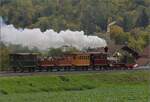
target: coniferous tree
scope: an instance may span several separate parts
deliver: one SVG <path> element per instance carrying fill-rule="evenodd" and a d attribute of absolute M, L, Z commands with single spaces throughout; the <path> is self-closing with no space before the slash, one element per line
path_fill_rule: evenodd
<path fill-rule="evenodd" d="M 145 27 L 148 26 L 149 22 L 149 18 L 144 8 L 142 11 L 142 12 L 139 17 L 137 21 L 137 25 L 141 27 Z"/>

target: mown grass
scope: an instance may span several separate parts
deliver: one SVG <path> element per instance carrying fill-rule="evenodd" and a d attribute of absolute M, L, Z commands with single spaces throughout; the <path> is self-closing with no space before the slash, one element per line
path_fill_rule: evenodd
<path fill-rule="evenodd" d="M 1 77 L 0 80 L 0 102 L 149 102 L 148 97 L 149 99 L 150 93 L 149 89 L 150 87 L 150 72 L 148 71 L 132 71 L 130 72 L 115 72 L 91 74 L 68 75 L 60 76 L 48 76 L 50 75 L 43 76 L 39 76 L 17 77 Z"/>

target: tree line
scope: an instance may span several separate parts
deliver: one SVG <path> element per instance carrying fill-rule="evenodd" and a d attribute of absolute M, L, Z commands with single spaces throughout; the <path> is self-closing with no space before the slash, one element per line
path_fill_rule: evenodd
<path fill-rule="evenodd" d="M 8 24 L 13 24 L 17 28 L 21 27 L 24 28 L 40 28 L 43 32 L 48 29 L 53 29 L 58 32 L 62 30 L 70 29 L 74 31 L 78 30 L 82 30 L 88 35 L 97 35 L 101 37 L 104 35 L 107 30 L 107 26 L 111 21 L 116 21 L 115 25 L 111 26 L 110 33 L 111 40 L 115 42 L 115 44 L 119 44 L 121 45 L 126 43 L 131 47 L 138 51 L 142 51 L 149 43 L 150 27 L 150 0 L 0 0 L 0 14 L 7 25 Z M 8 47 L 6 46 L 1 47 L 1 57 L 5 57 L 7 62 L 8 57 L 6 53 L 13 52 L 15 49 L 15 52 L 31 52 L 27 47 L 23 47 L 20 45 L 12 45 Z M 33 48 L 32 50 L 37 52 L 38 48 Z M 54 48 L 51 52 L 55 52 Z"/>
<path fill-rule="evenodd" d="M 53 30 L 60 32 L 58 31 L 67 29 L 76 30 L 84 30 L 86 34 L 94 34 L 95 32 L 99 32 L 106 31 L 107 25 L 109 22 L 113 21 L 117 21 L 117 24 L 122 27 L 125 31 L 129 31 L 134 28 L 137 27 L 146 27 L 150 24 L 149 19 L 150 21 L 150 1 L 148 0 L 1 0 L 0 13 L 0 14 L 4 19 L 7 24 L 13 24 L 17 27 L 23 27 L 33 28 L 37 27 L 44 31 L 47 29 L 55 29 Z"/>

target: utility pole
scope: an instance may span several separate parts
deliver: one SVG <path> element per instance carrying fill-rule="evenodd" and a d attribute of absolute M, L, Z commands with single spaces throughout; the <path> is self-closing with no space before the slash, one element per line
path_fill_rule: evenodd
<path fill-rule="evenodd" d="M 106 32 L 107 36 L 108 44 L 112 43 L 109 41 L 111 41 L 110 36 L 110 27 L 115 24 L 116 24 L 116 21 L 114 21 L 110 23 L 107 25 L 107 34 Z"/>
<path fill-rule="evenodd" d="M 2 23 L 1 25 L 2 21 L 2 18 L 0 16 L 0 45 L 1 43 L 1 29 Z"/>
<path fill-rule="evenodd" d="M 0 15 L 0 70 L 2 66 L 2 51 L 1 53 L 2 49 L 2 40 L 1 35 L 2 31 L 1 33 L 2 21 L 2 17 Z"/>

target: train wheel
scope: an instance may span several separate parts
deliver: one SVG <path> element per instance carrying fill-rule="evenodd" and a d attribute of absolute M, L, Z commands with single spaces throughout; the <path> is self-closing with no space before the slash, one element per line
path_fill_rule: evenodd
<path fill-rule="evenodd" d="M 17 73 L 15 72 L 17 72 L 17 68 L 15 67 L 13 67 L 13 72 Z"/>
<path fill-rule="evenodd" d="M 86 67 L 84 67 L 83 70 L 86 71 Z"/>
<path fill-rule="evenodd" d="M 98 69 L 101 70 L 101 66 L 99 66 Z"/>
<path fill-rule="evenodd" d="M 93 65 L 92 70 L 96 70 L 96 66 L 94 66 Z"/>
<path fill-rule="evenodd" d="M 68 71 L 68 67 L 65 67 L 65 71 Z"/>
<path fill-rule="evenodd" d="M 52 72 L 52 67 L 48 67 L 48 72 Z"/>
<path fill-rule="evenodd" d="M 102 66 L 102 70 L 108 70 L 103 66 Z"/>
<path fill-rule="evenodd" d="M 92 70 L 93 66 L 91 66 L 87 69 L 90 71 Z"/>
<path fill-rule="evenodd" d="M 68 67 L 67 66 L 68 71 L 70 71 L 72 70 Z"/>
<path fill-rule="evenodd" d="M 53 67 L 49 67 L 49 71 L 52 72 L 53 72 L 54 67 L 52 66 Z"/>
<path fill-rule="evenodd" d="M 63 72 L 64 70 L 64 66 L 63 68 L 62 66 L 60 71 Z"/>
<path fill-rule="evenodd" d="M 79 71 L 80 68 L 79 67 L 75 67 L 75 71 Z"/>
<path fill-rule="evenodd" d="M 28 71 L 31 72 L 32 72 L 32 68 L 28 68 Z"/>
<path fill-rule="evenodd" d="M 25 69 L 23 68 L 19 68 L 21 73 L 23 73 Z"/>
<path fill-rule="evenodd" d="M 84 71 L 85 71 L 85 67 L 82 67 L 81 70 Z"/>
<path fill-rule="evenodd" d="M 111 66 L 111 70 L 114 70 L 116 68 L 112 67 Z"/>
<path fill-rule="evenodd" d="M 84 69 L 85 68 L 81 67 L 80 66 L 79 71 L 83 71 Z"/>
<path fill-rule="evenodd" d="M 131 68 L 125 67 L 124 66 L 124 70 L 127 70 Z"/>
<path fill-rule="evenodd" d="M 35 72 L 36 68 L 34 66 L 32 69 L 32 72 Z"/>
<path fill-rule="evenodd" d="M 108 66 L 106 66 L 107 70 L 110 70 L 110 67 Z"/>
<path fill-rule="evenodd" d="M 85 67 L 85 71 L 88 71 L 88 67 Z"/>
<path fill-rule="evenodd" d="M 78 71 L 78 68 L 74 68 L 75 71 Z"/>
<path fill-rule="evenodd" d="M 40 72 L 42 72 L 42 68 L 40 66 L 38 70 Z"/>
<path fill-rule="evenodd" d="M 100 69 L 103 70 L 105 69 L 101 66 Z"/>
<path fill-rule="evenodd" d="M 67 69 L 68 68 L 64 67 L 64 71 L 67 71 Z"/>
<path fill-rule="evenodd" d="M 47 66 L 46 71 L 47 72 L 49 72 L 49 68 Z"/>
<path fill-rule="evenodd" d="M 109 70 L 112 70 L 112 67 L 109 66 Z"/>
<path fill-rule="evenodd" d="M 59 71 L 60 71 L 60 67 L 57 67 L 56 70 Z"/>
<path fill-rule="evenodd" d="M 71 67 L 67 66 L 67 70 L 69 71 L 72 71 Z"/>
<path fill-rule="evenodd" d="M 125 67 L 120 67 L 122 68 L 118 68 L 118 69 L 125 70 Z"/>

